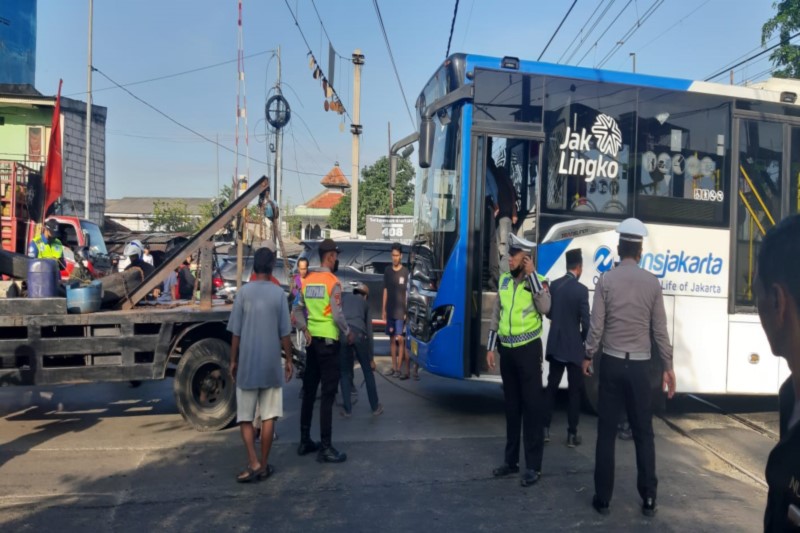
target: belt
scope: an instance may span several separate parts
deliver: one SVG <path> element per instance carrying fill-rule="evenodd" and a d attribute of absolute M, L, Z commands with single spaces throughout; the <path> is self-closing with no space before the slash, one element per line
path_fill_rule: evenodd
<path fill-rule="evenodd" d="M 508 345 L 517 344 L 534 340 L 540 336 L 542 331 L 541 327 L 531 332 L 517 335 L 505 336 L 498 336 L 498 337 L 502 345 Z"/>
<path fill-rule="evenodd" d="M 650 352 L 627 352 L 615 350 L 608 348 L 603 348 L 603 353 L 616 358 L 632 360 L 649 360 L 651 356 Z"/>

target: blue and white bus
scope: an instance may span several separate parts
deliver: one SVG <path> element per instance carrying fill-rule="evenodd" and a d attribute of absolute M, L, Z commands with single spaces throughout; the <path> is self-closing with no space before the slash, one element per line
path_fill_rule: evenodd
<path fill-rule="evenodd" d="M 584 256 L 584 273 L 581 280 L 592 291 L 598 275 L 614 265 L 617 239 L 614 229 L 619 220 L 634 216 L 645 222 L 650 230 L 641 264 L 660 279 L 664 292 L 680 393 L 774 394 L 788 373 L 785 363 L 772 355 L 756 314 L 753 290 L 755 260 L 763 234 L 776 222 L 800 209 L 800 105 L 796 104 L 800 81 L 772 79 L 758 87 L 743 87 L 501 58 L 456 54 L 447 59 L 420 93 L 417 104 L 419 131 L 405 139 L 403 145 L 419 139 L 419 164 L 415 186 L 416 245 L 412 260 L 412 290 L 409 300 L 409 350 L 423 367 L 434 374 L 464 379 L 500 379 L 486 369 L 485 354 L 488 320 L 496 294 L 491 289 L 490 263 L 493 216 L 486 206 L 485 168 L 489 157 L 510 176 L 516 189 L 518 218 L 513 231 L 538 243 L 537 270 L 553 280 L 565 273 L 564 251 L 580 248 Z"/>

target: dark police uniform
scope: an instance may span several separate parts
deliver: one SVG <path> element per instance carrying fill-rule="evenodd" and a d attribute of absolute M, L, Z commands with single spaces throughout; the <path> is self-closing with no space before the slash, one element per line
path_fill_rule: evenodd
<path fill-rule="evenodd" d="M 525 486 L 535 483 L 541 471 L 544 445 L 543 430 L 542 345 L 542 315 L 550 310 L 550 292 L 542 285 L 546 280 L 535 272 L 521 278 L 515 278 L 508 272 L 501 275 L 487 346 L 488 350 L 494 352 L 499 341 L 500 367 L 504 393 L 507 429 L 504 466 L 494 472 L 496 476 L 517 472 L 520 452 L 520 425 L 524 435 L 524 452 L 527 472 L 521 483 Z M 518 238 L 512 234 L 510 241 L 511 252 L 529 252 L 535 244 Z"/>
<path fill-rule="evenodd" d="M 637 488 L 644 502 L 655 504 L 657 486 L 649 372 L 651 352 L 651 334 L 661 356 L 664 370 L 672 370 L 672 346 L 669 339 L 662 290 L 657 277 L 638 266 L 635 260 L 626 257 L 618 266 L 602 275 L 596 284 L 589 333 L 586 343 L 586 357 L 591 360 L 602 343 L 603 349 L 599 369 L 598 425 L 595 466 L 595 506 L 607 508 L 613 494 L 615 463 L 615 445 L 620 412 L 625 408 L 632 431 L 635 445 L 638 475 Z M 621 240 L 641 242 L 646 230 L 641 222 L 637 221 L 644 233 L 640 236 L 622 234 Z"/>
<path fill-rule="evenodd" d="M 550 428 L 554 398 L 565 370 L 568 377 L 569 404 L 568 411 L 568 445 L 573 446 L 580 443 L 577 434 L 583 377 L 581 366 L 585 356 L 584 342 L 588 334 L 590 318 L 587 287 L 579 282 L 574 273 L 569 272 L 564 276 L 553 282 L 549 287 L 552 301 L 551 309 L 547 316 L 551 321 L 545 352 L 549 367 L 546 401 L 545 428 Z M 566 253 L 567 264 L 581 261 L 581 250 L 571 250 Z"/>
<path fill-rule="evenodd" d="M 328 268 L 320 267 L 306 276 L 302 281 L 302 286 L 293 310 L 296 326 L 299 330 L 308 331 L 312 338 L 311 344 L 307 348 L 307 358 L 303 384 L 303 394 L 300 417 L 301 431 L 301 442 L 297 453 L 301 455 L 317 450 L 316 444 L 311 441 L 310 432 L 317 389 L 321 382 L 320 429 L 322 446 L 317 457 L 319 462 L 343 462 L 346 458 L 346 454 L 337 452 L 332 445 L 332 409 L 340 375 L 340 346 L 339 342 L 340 330 L 346 338 L 350 333 L 342 308 L 341 297 L 342 290 L 339 280 Z M 325 238 L 319 247 L 320 252 L 339 251 L 334 242 Z"/>
<path fill-rule="evenodd" d="M 800 410 L 797 405 L 791 376 L 783 385 L 780 390 L 780 441 L 771 452 L 767 463 L 765 476 L 769 487 L 767 503 L 764 520 L 764 532 L 800 531 L 800 422 Z"/>

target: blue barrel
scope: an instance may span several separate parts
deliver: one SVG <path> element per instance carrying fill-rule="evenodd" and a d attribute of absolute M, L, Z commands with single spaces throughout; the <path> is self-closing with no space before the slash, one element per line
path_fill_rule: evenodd
<path fill-rule="evenodd" d="M 60 277 L 60 273 L 57 261 L 49 259 L 36 259 L 29 263 L 27 278 L 28 298 L 44 298 L 57 297 Z"/>
<path fill-rule="evenodd" d="M 75 286 L 67 286 L 66 293 L 66 301 L 68 313 L 74 313 L 83 314 L 96 312 L 100 310 L 102 301 L 102 286 L 99 281 L 94 281 L 91 285 L 83 287 Z"/>

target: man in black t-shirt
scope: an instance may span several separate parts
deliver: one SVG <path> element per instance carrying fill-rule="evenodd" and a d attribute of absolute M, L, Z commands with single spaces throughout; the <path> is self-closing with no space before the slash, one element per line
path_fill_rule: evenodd
<path fill-rule="evenodd" d="M 392 263 L 391 268 L 387 268 L 384 273 L 383 309 L 382 318 L 386 323 L 386 333 L 390 338 L 390 350 L 392 361 L 392 368 L 386 375 L 403 379 L 409 379 L 410 373 L 410 360 L 405 374 L 402 373 L 403 363 L 409 359 L 405 352 L 404 337 L 406 314 L 406 295 L 409 273 L 407 268 L 402 265 L 402 247 L 400 243 L 393 243 L 391 251 Z M 414 378 L 418 380 L 418 368 L 415 364 Z"/>

